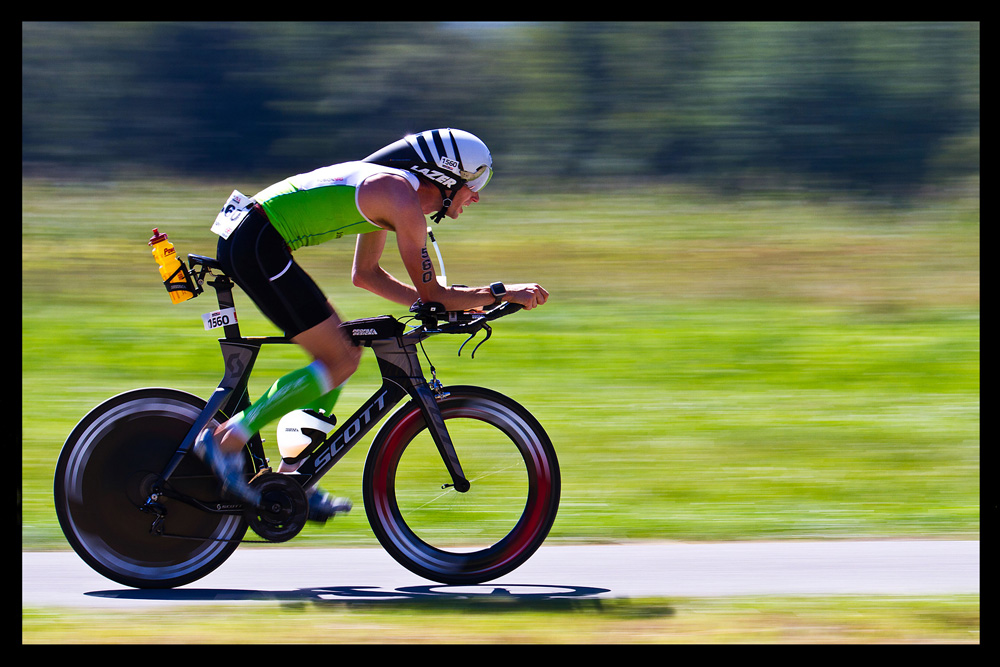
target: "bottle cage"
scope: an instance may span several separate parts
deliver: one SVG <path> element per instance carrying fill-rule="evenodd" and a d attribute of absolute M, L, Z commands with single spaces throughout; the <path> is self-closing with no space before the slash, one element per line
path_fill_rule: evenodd
<path fill-rule="evenodd" d="M 181 291 L 190 291 L 195 297 L 203 291 L 199 281 L 195 281 L 191 273 L 182 259 L 177 257 L 179 264 L 178 268 L 171 274 L 167 280 L 163 281 L 165 287 L 168 292 Z M 183 274 L 184 282 L 174 282 L 175 277 L 179 274 Z M 202 274 L 204 273 L 204 268 Z"/>

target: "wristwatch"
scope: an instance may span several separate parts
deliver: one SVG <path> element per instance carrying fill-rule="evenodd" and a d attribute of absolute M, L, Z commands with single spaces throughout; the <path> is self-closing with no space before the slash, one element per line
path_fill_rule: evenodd
<path fill-rule="evenodd" d="M 502 299 L 506 294 L 506 289 L 502 282 L 494 282 L 489 285 L 490 292 L 494 296 L 495 300 L 493 304 L 493 308 L 501 304 Z"/>

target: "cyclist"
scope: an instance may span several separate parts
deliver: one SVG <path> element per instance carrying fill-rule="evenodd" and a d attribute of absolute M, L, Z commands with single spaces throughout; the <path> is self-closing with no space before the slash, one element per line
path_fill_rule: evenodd
<path fill-rule="evenodd" d="M 470 310 L 510 301 L 531 309 L 546 302 L 549 293 L 536 283 L 503 286 L 502 282 L 480 287 L 447 287 L 439 284 L 426 248 L 427 228 L 425 214 L 438 223 L 445 217 L 457 219 L 467 207 L 479 201 L 481 189 L 492 177 L 492 157 L 486 145 L 476 135 L 457 129 L 435 129 L 404 137 L 360 161 L 337 164 L 287 178 L 257 193 L 234 226 L 220 233 L 218 260 L 227 273 L 271 321 L 312 357 L 313 362 L 278 379 L 260 399 L 216 428 L 203 430 L 193 451 L 208 463 L 227 491 L 255 505 L 261 498 L 243 478 L 241 448 L 263 426 L 296 409 L 324 410 L 329 416 L 343 385 L 358 368 L 361 352 L 339 328 L 341 319 L 315 282 L 295 261 L 292 252 L 337 238 L 357 235 L 352 274 L 353 284 L 406 307 L 418 300 L 441 303 L 449 310 Z M 315 488 L 309 496 L 309 519 L 322 521 L 350 506 Z M 393 232 L 409 281 L 398 280 L 379 265 L 389 232 Z"/>

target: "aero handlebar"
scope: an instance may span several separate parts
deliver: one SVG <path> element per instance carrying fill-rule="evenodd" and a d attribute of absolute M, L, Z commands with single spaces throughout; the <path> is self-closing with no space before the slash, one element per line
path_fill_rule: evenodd
<path fill-rule="evenodd" d="M 411 306 L 410 311 L 423 325 L 427 333 L 470 333 L 484 327 L 489 322 L 518 311 L 523 307 L 519 304 L 505 302 L 491 309 L 482 311 L 447 311 L 442 304 L 436 302 L 424 303 L 419 300 Z"/>

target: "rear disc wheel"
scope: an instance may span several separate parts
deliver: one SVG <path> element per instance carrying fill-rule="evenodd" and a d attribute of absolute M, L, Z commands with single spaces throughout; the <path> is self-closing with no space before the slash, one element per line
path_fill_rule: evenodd
<path fill-rule="evenodd" d="M 67 439 L 57 463 L 54 482 L 55 507 L 59 523 L 70 545 L 93 569 L 113 581 L 136 588 L 171 588 L 195 581 L 217 568 L 233 553 L 248 528 L 240 513 L 210 513 L 161 494 L 158 501 L 165 511 L 164 532 L 184 539 L 153 535 L 150 529 L 155 515 L 141 511 L 155 483 L 206 405 L 203 399 L 171 389 L 147 389 L 128 392 L 107 400 L 82 419 Z M 212 506 L 228 506 L 217 479 L 203 462 L 189 453 L 169 481 L 174 490 Z M 253 466 L 248 452 L 245 466 L 249 477 Z M 210 426 L 226 419 L 220 412 Z"/>

